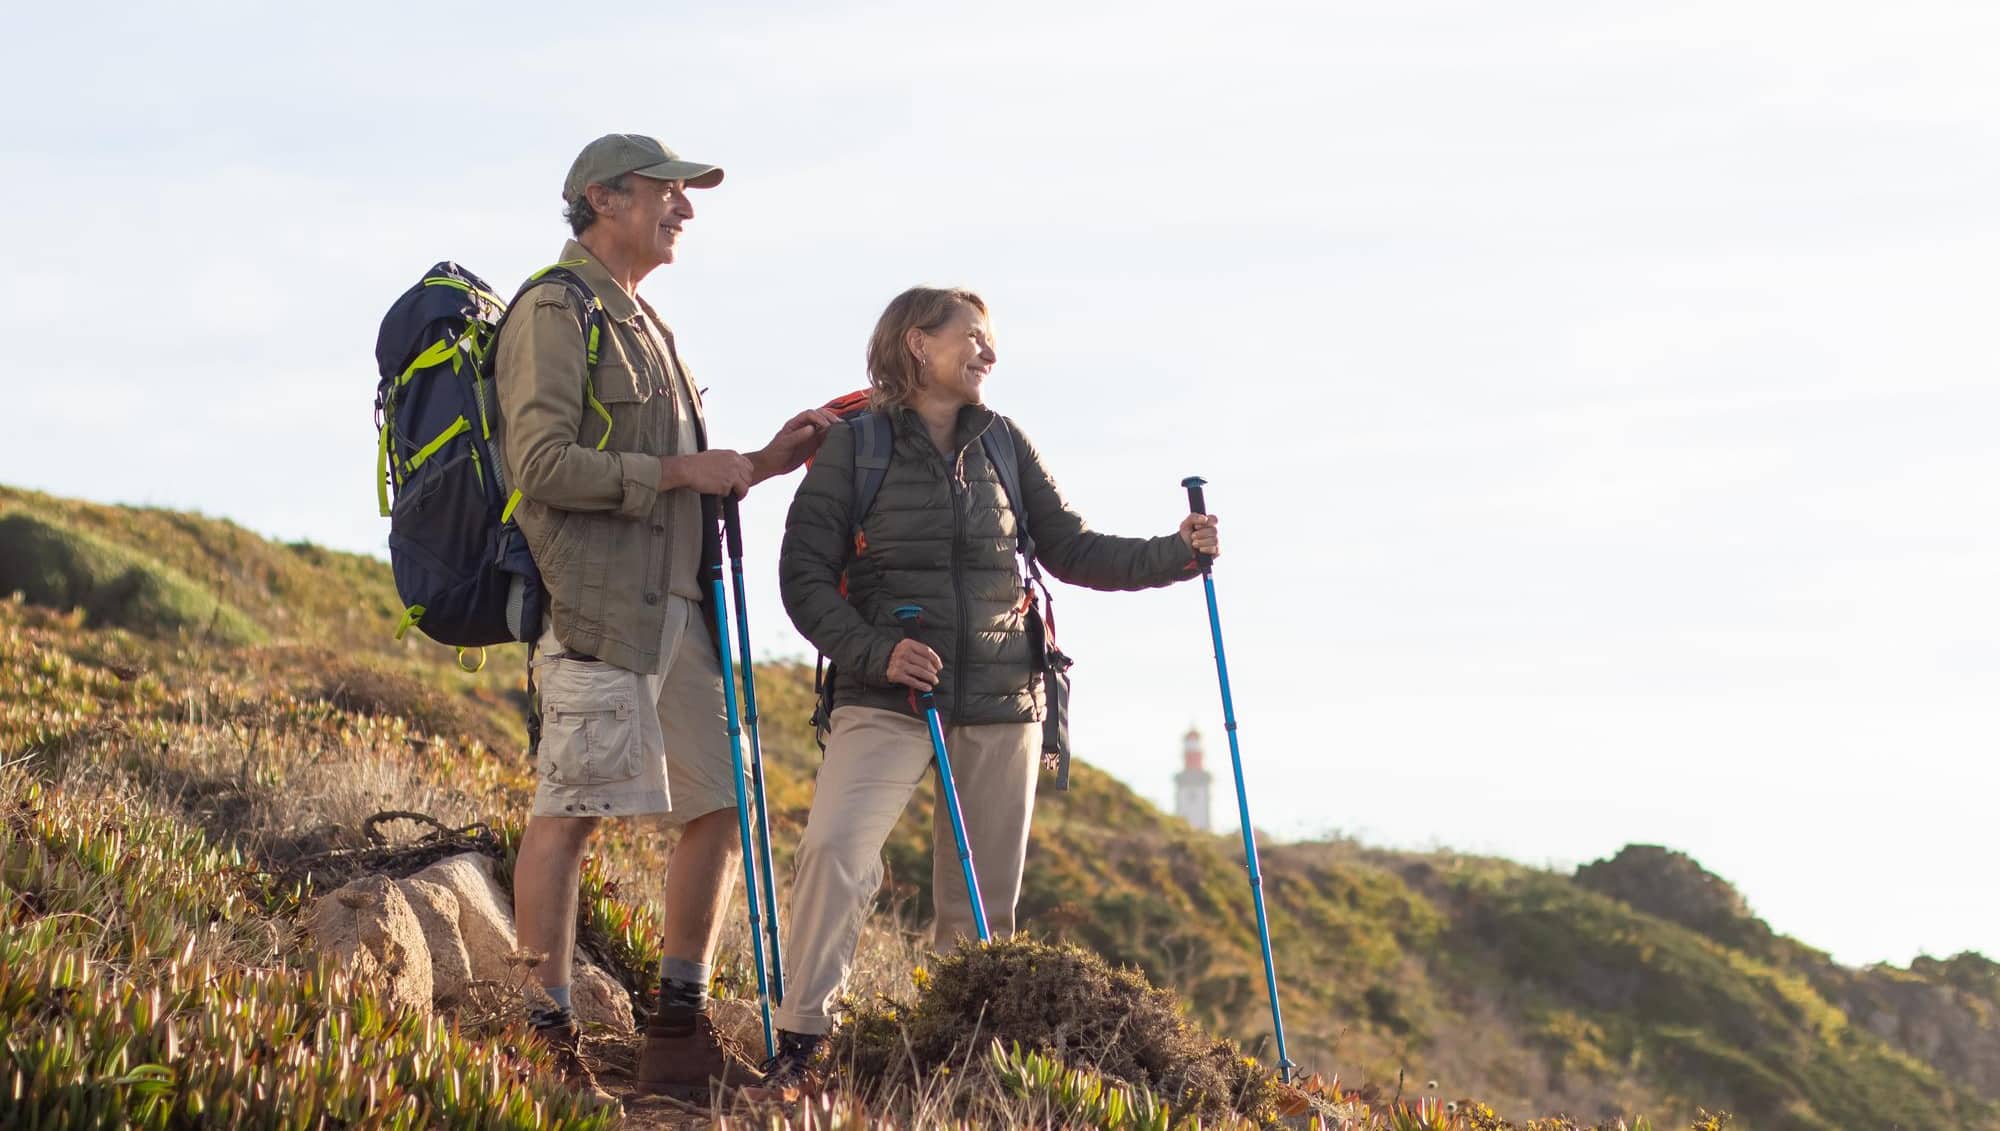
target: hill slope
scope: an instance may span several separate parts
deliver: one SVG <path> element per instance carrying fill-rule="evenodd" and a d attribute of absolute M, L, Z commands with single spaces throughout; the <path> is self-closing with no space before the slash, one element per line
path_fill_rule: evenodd
<path fill-rule="evenodd" d="M 1349 1082 L 1480 1097 L 1511 1115 L 1559 1109 L 1595 1120 L 1643 1110 L 1663 1122 L 1687 1122 L 1700 1108 L 1733 1110 L 1740 1128 L 2000 1128 L 2000 967 L 1977 955 L 1855 971 L 1768 929 L 1723 882 L 1681 855 L 1639 846 L 1566 877 L 1491 859 L 1378 852 L 1347 842 L 1267 846 L 1266 884 L 1293 1059 Z M 400 608 L 381 562 L 306 545 L 273 544 L 225 522 L 155 510 L 96 506 L 0 487 L 0 597 L 0 674 L 0 763 L 29 756 L 38 781 L 125 795 L 188 821 L 262 870 L 327 879 L 303 864 L 360 843 L 360 820 L 380 809 L 420 809 L 450 823 L 519 820 L 531 788 L 521 756 L 519 651 L 499 651 L 477 676 L 457 671 L 448 649 L 388 635 Z M 1197 1019 L 1256 1048 L 1270 1025 L 1240 844 L 1169 819 L 1108 776 L 1079 764 L 1071 793 L 1043 795 L 1022 904 L 1028 930 L 1080 942 L 1179 991 Z M 781 877 L 806 814 L 817 753 L 807 732 L 810 671 L 768 662 L 758 669 Z M 603 943 L 643 970 L 665 837 L 649 826 L 613 828 L 600 844 L 590 883 L 642 906 L 636 916 L 603 903 Z M 893 836 L 882 904 L 912 926 L 929 916 L 929 800 L 924 798 Z M 885 959 L 878 983 L 904 977 Z M 740 957 L 724 978 L 746 985 Z"/>

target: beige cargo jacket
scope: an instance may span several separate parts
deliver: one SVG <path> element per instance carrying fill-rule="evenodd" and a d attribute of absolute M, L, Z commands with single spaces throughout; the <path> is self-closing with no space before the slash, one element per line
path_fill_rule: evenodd
<path fill-rule="evenodd" d="M 659 492 L 660 456 L 686 454 L 706 446 L 700 400 L 676 353 L 671 332 L 647 303 L 626 292 L 579 241 L 566 243 L 559 262 L 586 282 L 602 307 L 604 328 L 595 373 L 587 372 L 584 307 L 569 288 L 553 280 L 534 285 L 519 296 L 499 335 L 494 371 L 500 420 L 496 438 L 509 485 L 523 496 L 514 511 L 550 596 L 551 627 L 566 648 L 637 672 L 657 673 L 663 664 L 660 649 L 668 593 L 699 599 L 700 500 L 691 488 Z"/>

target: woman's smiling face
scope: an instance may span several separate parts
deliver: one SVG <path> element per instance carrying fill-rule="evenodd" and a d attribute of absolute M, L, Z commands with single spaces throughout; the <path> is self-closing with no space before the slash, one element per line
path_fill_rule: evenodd
<path fill-rule="evenodd" d="M 983 385 L 997 359 L 990 324 L 986 316 L 969 304 L 959 303 L 955 312 L 945 324 L 933 333 L 914 328 L 909 335 L 910 347 L 919 359 L 926 387 L 935 394 L 967 404 L 981 404 Z"/>

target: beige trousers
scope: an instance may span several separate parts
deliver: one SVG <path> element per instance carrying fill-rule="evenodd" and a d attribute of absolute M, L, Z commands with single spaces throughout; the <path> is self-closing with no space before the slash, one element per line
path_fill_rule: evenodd
<path fill-rule="evenodd" d="M 804 1035 L 830 1031 L 834 1004 L 851 972 L 861 929 L 884 873 L 881 850 L 917 786 L 931 769 L 933 753 L 925 720 L 880 709 L 846 706 L 835 711 L 806 829 L 798 852 L 785 943 L 785 996 L 776 1018 L 778 1028 Z M 944 732 L 989 928 L 996 938 L 1013 933 L 1039 768 L 1039 725 L 1023 723 L 949 727 Z M 949 817 L 941 799 L 933 814 L 933 900 L 938 910 L 933 942 L 940 948 L 977 934 Z"/>

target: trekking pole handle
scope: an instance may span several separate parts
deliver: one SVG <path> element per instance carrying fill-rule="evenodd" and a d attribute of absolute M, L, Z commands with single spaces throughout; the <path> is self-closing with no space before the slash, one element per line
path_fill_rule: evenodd
<path fill-rule="evenodd" d="M 1203 488 L 1207 482 L 1199 476 L 1189 476 L 1181 482 L 1187 493 L 1190 514 L 1205 515 L 1209 512 L 1206 508 Z M 1197 564 L 1206 573 L 1212 564 L 1212 558 L 1208 555 L 1197 551 L 1195 555 Z"/>
<path fill-rule="evenodd" d="M 893 614 L 901 624 L 904 641 L 918 641 L 917 633 L 921 623 L 921 607 L 916 605 L 903 605 L 893 610 Z M 913 709 L 923 712 L 934 710 L 934 692 L 929 690 L 919 690 L 913 687 L 910 690 L 910 701 Z"/>
<path fill-rule="evenodd" d="M 1199 476 L 1189 476 L 1182 481 L 1182 485 L 1187 492 L 1190 514 L 1207 514 L 1203 489 L 1207 481 Z"/>
<path fill-rule="evenodd" d="M 722 540 L 717 526 L 718 509 L 716 496 L 703 494 L 700 498 L 702 528 L 701 533 L 701 557 L 700 561 L 701 575 L 704 580 L 721 577 L 722 553 Z"/>
<path fill-rule="evenodd" d="M 734 493 L 723 497 L 723 526 L 727 542 L 728 554 L 731 559 L 740 561 L 743 555 L 739 498 Z"/>

